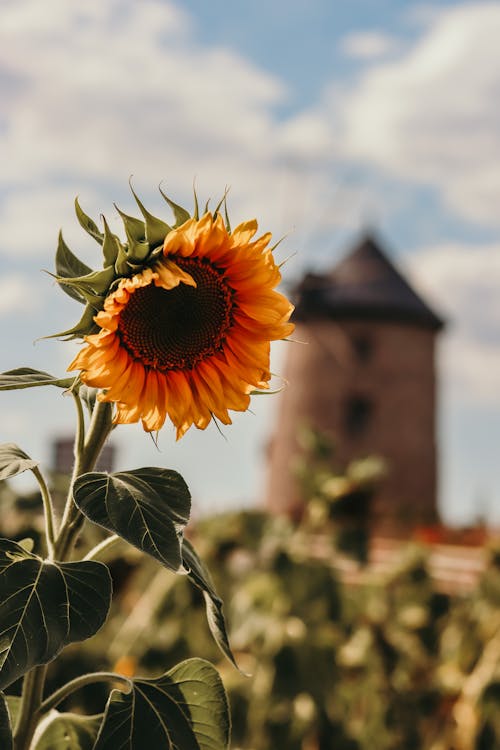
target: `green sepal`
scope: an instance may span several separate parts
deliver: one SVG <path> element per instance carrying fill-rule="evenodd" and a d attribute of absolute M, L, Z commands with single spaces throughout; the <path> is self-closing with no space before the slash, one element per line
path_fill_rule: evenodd
<path fill-rule="evenodd" d="M 104 238 L 102 248 L 104 260 L 104 268 L 115 266 L 118 256 L 119 258 L 120 251 L 124 252 L 122 244 L 117 236 L 110 231 L 109 226 L 104 216 L 102 216 L 102 219 L 104 227 Z"/>
<path fill-rule="evenodd" d="M 117 258 L 114 265 L 115 269 L 115 272 L 118 277 L 127 276 L 130 272 L 130 266 L 128 260 L 127 252 L 125 248 L 121 242 L 120 245 Z"/>
<path fill-rule="evenodd" d="M 125 231 L 127 237 L 128 245 L 126 249 L 128 260 L 135 264 L 139 264 L 146 260 L 150 252 L 149 244 L 146 239 L 146 228 L 145 223 L 141 220 L 130 216 L 121 211 L 115 203 L 115 207 L 119 214 L 123 222 Z"/>
<path fill-rule="evenodd" d="M 214 218 L 220 213 L 222 206 L 224 206 L 224 215 L 226 228 L 229 234 L 231 231 L 229 219 L 227 207 L 227 199 L 228 189 L 227 185 L 222 197 L 214 210 L 213 214 Z"/>
<path fill-rule="evenodd" d="M 176 220 L 174 226 L 176 228 L 183 224 L 191 218 L 191 216 L 188 211 L 173 201 L 164 193 L 160 187 L 159 189 L 161 194 L 172 210 L 174 214 Z M 199 218 L 196 215 L 195 218 Z"/>
<path fill-rule="evenodd" d="M 62 231 L 59 231 L 58 244 L 55 259 L 56 276 L 64 278 L 71 278 L 85 275 L 91 272 L 91 268 L 77 258 L 66 244 L 63 238 Z M 68 286 L 61 286 L 62 290 L 72 298 L 84 304 L 84 299 L 78 290 Z"/>
<path fill-rule="evenodd" d="M 173 229 L 167 223 L 151 214 L 145 207 L 136 194 L 131 185 L 129 185 L 135 200 L 144 218 L 145 228 L 145 236 L 150 248 L 163 244 L 165 237 Z"/>
<path fill-rule="evenodd" d="M 70 340 L 88 335 L 94 333 L 98 330 L 98 326 L 95 324 L 94 317 L 96 314 L 96 309 L 92 304 L 87 304 L 83 314 L 81 318 L 76 325 L 71 328 L 61 332 L 43 337 L 45 339 L 56 338 L 60 338 L 64 340 Z"/>
<path fill-rule="evenodd" d="M 83 229 L 91 236 L 100 244 L 102 244 L 104 239 L 103 233 L 101 232 L 96 224 L 81 208 L 78 201 L 78 198 L 75 198 L 75 211 L 79 222 Z"/>
<path fill-rule="evenodd" d="M 193 183 L 193 192 L 194 204 L 193 219 L 194 217 L 197 222 L 199 219 L 199 207 L 198 198 L 195 186 Z"/>
<path fill-rule="evenodd" d="M 115 277 L 115 271 L 114 266 L 110 266 L 98 271 L 93 271 L 83 276 L 67 278 L 55 276 L 56 281 L 61 285 L 67 285 L 77 289 L 87 300 L 87 292 L 94 298 L 96 296 L 106 296 L 109 288 Z"/>

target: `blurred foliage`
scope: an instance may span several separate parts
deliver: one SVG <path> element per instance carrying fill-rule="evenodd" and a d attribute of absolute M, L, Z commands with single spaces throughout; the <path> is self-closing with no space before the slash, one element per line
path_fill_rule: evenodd
<path fill-rule="evenodd" d="M 328 526 L 329 536 L 334 548 L 338 552 L 344 552 L 364 563 L 368 557 L 372 498 L 380 482 L 386 474 L 386 466 L 384 460 L 376 455 L 351 461 L 346 467 L 335 466 L 335 451 L 334 442 L 328 434 L 316 431 L 305 426 L 299 431 L 298 438 L 302 452 L 294 467 L 303 500 L 304 514 L 302 525 L 306 524 L 310 531 L 319 531 Z"/>
<path fill-rule="evenodd" d="M 232 749 L 239 750 L 494 750 L 500 748 L 500 548 L 484 547 L 485 567 L 474 590 L 465 594 L 443 590 L 429 573 L 429 547 L 408 542 L 383 573 L 368 564 L 368 530 L 364 516 L 371 492 L 382 469 L 375 459 L 351 465 L 343 474 L 329 471 L 312 462 L 303 476 L 311 502 L 300 524 L 261 512 L 240 512 L 204 519 L 190 532 L 199 553 L 211 571 L 217 589 L 225 604 L 232 648 L 241 671 L 236 670 L 217 648 L 207 626 L 204 598 L 186 577 L 177 576 L 124 545 L 109 562 L 115 587 L 114 608 L 104 628 L 90 642 L 68 647 L 49 669 L 49 690 L 88 669 L 114 669 L 125 674 L 155 677 L 194 652 L 217 665 L 229 694 L 232 714 Z M 94 684 L 66 701 L 62 710 L 100 712 L 106 698 Z M 349 577 L 345 573 L 346 554 L 350 557 Z"/>

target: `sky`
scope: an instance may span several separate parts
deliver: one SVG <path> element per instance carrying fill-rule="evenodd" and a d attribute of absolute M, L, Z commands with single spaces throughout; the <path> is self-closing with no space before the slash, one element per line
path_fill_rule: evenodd
<path fill-rule="evenodd" d="M 251 3 L 233 1 L 103 0 L 0 0 L 0 332 L 0 371 L 27 365 L 62 376 L 78 345 L 40 338 L 73 325 L 80 316 L 79 306 L 56 288 L 50 276 L 59 228 L 73 251 L 95 268 L 100 262 L 98 246 L 80 229 L 73 212 L 74 196 L 94 219 L 104 214 L 116 232 L 122 232 L 114 202 L 127 213 L 137 213 L 128 185 L 129 176 L 147 208 L 167 220 L 171 217 L 157 187 L 191 209 L 193 182 L 201 199 L 219 200 L 228 185 L 231 224 L 257 216 L 261 230 L 284 238 L 277 251 L 287 289 L 307 270 L 329 268 L 347 251 L 365 227 L 374 228 L 398 266 L 448 324 L 438 350 L 439 404 L 440 507 L 445 522 L 465 525 L 483 517 L 500 524 L 500 473 L 497 462 L 500 431 L 500 46 L 500 4 L 496 2 L 414 2 L 410 0 L 255 0 Z M 195 514 L 255 503 L 265 488 L 265 447 L 271 433 L 279 397 L 253 399 L 251 413 L 237 414 L 230 428 L 191 432 L 176 445 L 170 428 L 161 431 L 158 450 L 137 424 L 116 431 L 120 470 L 160 464 L 181 471 L 192 491 Z M 55 388 L 1 393 L 0 442 L 16 442 L 32 456 L 49 465 L 52 439 L 71 432 L 74 422 L 72 401 Z M 273 350 L 272 370 L 283 371 L 287 344 L 278 341 Z"/>

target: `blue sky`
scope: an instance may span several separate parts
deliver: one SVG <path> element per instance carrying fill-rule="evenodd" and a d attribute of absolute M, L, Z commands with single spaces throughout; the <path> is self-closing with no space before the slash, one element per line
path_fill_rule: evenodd
<path fill-rule="evenodd" d="M 281 259 L 294 254 L 285 267 L 285 282 L 292 283 L 306 268 L 331 266 L 367 224 L 375 227 L 415 286 L 451 322 L 439 350 L 440 402 L 441 507 L 447 521 L 469 522 L 484 513 L 500 524 L 500 474 L 498 467 L 500 356 L 500 210 L 500 5 L 496 2 L 413 2 L 401 0 L 283 0 L 255 2 L 134 0 L 50 0 L 49 7 L 34 0 L 3 0 L 0 12 L 0 258 L 3 264 L 0 280 L 1 371 L 23 365 L 63 373 L 76 345 L 35 339 L 74 324 L 80 311 L 40 270 L 52 268 L 58 229 L 62 227 L 68 244 L 90 264 L 98 262 L 97 249 L 78 227 L 72 207 L 75 194 L 91 216 L 106 215 L 119 232 L 119 221 L 112 202 L 132 213 L 134 205 L 127 187 L 128 175 L 152 211 L 165 211 L 156 187 L 160 182 L 173 197 L 190 205 L 193 179 L 201 196 L 217 199 L 229 184 L 232 223 L 257 215 L 262 230 L 287 239 L 280 247 Z M 277 399 L 262 398 L 221 437 L 217 431 L 192 432 L 176 446 L 169 428 L 160 435 L 160 454 L 138 426 L 125 427 L 118 435 L 122 469 L 157 463 L 181 470 L 192 489 L 197 509 L 220 509 L 259 497 L 265 481 L 263 458 Z M 72 404 L 56 390 L 3 394 L 0 441 L 16 441 L 34 457 L 50 461 L 50 439 L 72 428 Z M 283 369 L 284 344 L 274 349 L 274 370 Z"/>

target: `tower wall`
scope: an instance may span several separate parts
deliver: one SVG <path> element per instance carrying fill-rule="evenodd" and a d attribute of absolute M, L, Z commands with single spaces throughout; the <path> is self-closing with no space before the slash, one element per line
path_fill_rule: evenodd
<path fill-rule="evenodd" d="M 293 469 L 301 452 L 296 434 L 303 425 L 333 435 L 335 449 L 335 463 L 341 466 L 353 459 L 376 454 L 386 459 L 388 472 L 374 500 L 372 523 L 377 530 L 389 533 L 407 533 L 409 527 L 436 522 L 435 372 L 434 361 L 435 331 L 422 326 L 389 322 L 321 319 L 298 324 L 294 338 L 307 343 L 290 345 L 288 362 L 285 372 L 288 384 L 280 398 L 278 426 L 271 445 L 267 502 L 269 510 L 300 517 L 303 503 Z"/>

